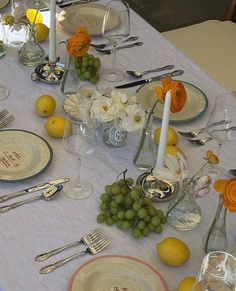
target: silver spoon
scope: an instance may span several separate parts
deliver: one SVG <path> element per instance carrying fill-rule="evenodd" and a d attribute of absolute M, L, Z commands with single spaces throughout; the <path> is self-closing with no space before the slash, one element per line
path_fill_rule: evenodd
<path fill-rule="evenodd" d="M 8 205 L 1 207 L 0 208 L 0 213 L 4 213 L 15 208 L 25 204 L 28 203 L 38 200 L 42 199 L 43 200 L 48 201 L 56 197 L 57 194 L 59 193 L 63 186 L 61 185 L 52 185 L 43 191 L 41 195 L 24 200 Z"/>
<path fill-rule="evenodd" d="M 129 70 L 125 72 L 131 76 L 138 78 L 142 77 L 143 75 L 148 74 L 153 72 L 157 72 L 165 70 L 169 70 L 174 68 L 174 65 L 169 65 L 162 67 L 148 70 L 141 72 Z"/>
<path fill-rule="evenodd" d="M 92 47 L 102 49 L 109 45 L 110 45 L 110 43 L 96 44 L 90 43 L 90 47 L 91 45 Z M 139 37 L 137 36 L 132 36 L 134 37 L 130 37 L 126 39 L 123 41 L 122 41 L 123 43 L 131 41 L 135 41 L 138 40 Z"/>

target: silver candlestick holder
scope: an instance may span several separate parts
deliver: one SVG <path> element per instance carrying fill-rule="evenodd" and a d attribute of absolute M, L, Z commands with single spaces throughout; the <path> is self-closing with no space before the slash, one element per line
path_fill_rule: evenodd
<path fill-rule="evenodd" d="M 59 62 L 60 58 L 58 57 L 55 62 L 50 62 L 46 56 L 45 61 L 45 62 L 36 66 L 35 70 L 31 75 L 31 79 L 34 81 L 41 81 L 50 84 L 56 84 L 60 83 L 61 80 L 64 72 L 64 64 Z"/>
<path fill-rule="evenodd" d="M 140 175 L 137 180 L 137 184 L 141 186 L 143 191 L 144 195 L 149 197 L 155 202 L 164 202 L 173 199 L 174 197 L 177 193 L 179 189 L 179 183 L 177 182 L 171 182 L 167 180 L 161 180 L 154 176 L 152 172 L 153 171 L 149 172 L 146 172 Z"/>

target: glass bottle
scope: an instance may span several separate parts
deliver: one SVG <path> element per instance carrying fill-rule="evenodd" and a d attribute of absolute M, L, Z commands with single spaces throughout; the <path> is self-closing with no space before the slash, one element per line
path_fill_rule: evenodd
<path fill-rule="evenodd" d="M 218 250 L 219 251 L 226 251 L 227 249 L 228 243 L 226 229 L 226 219 L 227 209 L 224 207 L 222 198 L 219 198 L 219 200 L 216 212 L 212 223 L 209 229 L 205 235 L 203 239 L 203 248 L 205 252 L 206 253 L 207 253 Z"/>
<path fill-rule="evenodd" d="M 68 95 L 76 93 L 78 90 L 78 78 L 75 65 L 75 58 L 68 53 L 67 55 L 65 67 L 63 75 L 61 82 L 60 87 L 62 93 L 67 96 Z"/>
<path fill-rule="evenodd" d="M 178 229 L 183 230 L 190 230 L 196 228 L 199 224 L 201 220 L 201 210 L 196 201 L 194 194 L 195 181 L 188 178 L 183 180 L 180 190 L 175 199 L 171 201 L 168 207 L 166 216 L 168 224 Z"/>
<path fill-rule="evenodd" d="M 145 121 L 140 140 L 138 145 L 135 151 L 133 162 L 136 167 L 141 170 L 150 170 L 155 166 L 156 160 L 157 151 L 156 146 L 154 143 L 152 131 L 153 113 L 153 111 L 147 110 L 145 112 Z"/>

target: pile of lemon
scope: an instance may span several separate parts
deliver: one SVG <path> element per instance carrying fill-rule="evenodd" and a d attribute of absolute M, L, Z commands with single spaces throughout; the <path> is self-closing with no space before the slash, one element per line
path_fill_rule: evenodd
<path fill-rule="evenodd" d="M 30 23 L 31 24 L 35 21 L 35 36 L 37 41 L 40 42 L 46 41 L 49 35 L 49 28 L 43 22 L 43 16 L 41 12 L 36 10 L 37 9 L 27 9 L 26 14 L 26 16 L 28 20 Z M 36 20 L 35 18 L 36 16 Z"/>

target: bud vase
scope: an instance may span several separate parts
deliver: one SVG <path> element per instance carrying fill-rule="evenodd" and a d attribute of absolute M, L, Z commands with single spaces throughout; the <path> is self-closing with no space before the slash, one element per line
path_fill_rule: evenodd
<path fill-rule="evenodd" d="M 203 239 L 203 248 L 206 254 L 207 253 L 214 251 L 226 251 L 227 249 L 228 243 L 226 229 L 226 219 L 227 209 L 223 206 L 223 201 L 220 197 L 219 200 L 216 212 L 212 223 L 209 229 L 205 235 Z"/>
<path fill-rule="evenodd" d="M 146 110 L 145 113 L 145 121 L 140 140 L 138 145 L 135 151 L 133 162 L 136 167 L 141 170 L 146 170 L 144 171 L 151 170 L 155 166 L 157 151 L 156 146 L 154 143 L 152 131 L 153 113 L 153 111 Z"/>
<path fill-rule="evenodd" d="M 123 130 L 120 126 L 119 127 L 118 120 L 114 120 L 110 122 L 103 123 L 103 140 L 105 144 L 111 147 L 120 147 L 126 144 L 127 142 L 127 131 Z"/>
<path fill-rule="evenodd" d="M 67 55 L 65 67 L 63 75 L 60 86 L 61 91 L 64 95 L 68 96 L 71 94 L 75 94 L 78 90 L 78 78 L 75 65 L 75 58 L 68 53 Z"/>
<path fill-rule="evenodd" d="M 201 220 L 201 210 L 196 201 L 194 194 L 195 181 L 187 178 L 183 180 L 182 185 L 179 192 L 174 200 L 172 200 L 168 207 L 166 216 L 168 224 L 178 229 L 183 230 L 191 230 L 197 227 Z"/>

